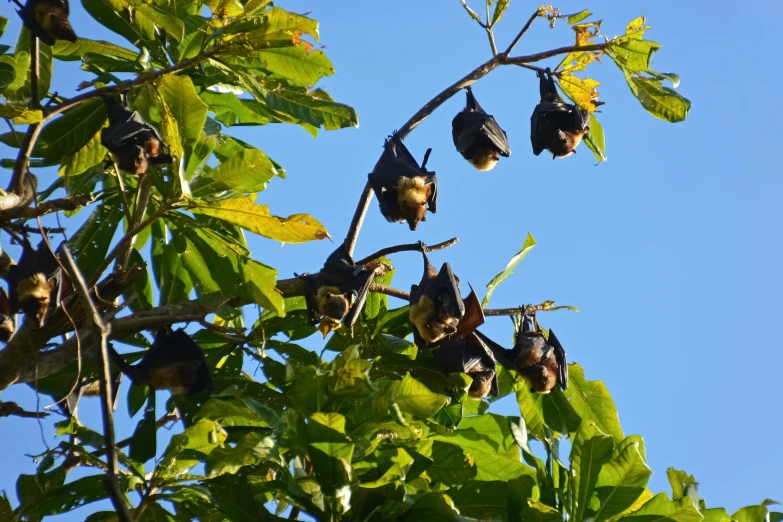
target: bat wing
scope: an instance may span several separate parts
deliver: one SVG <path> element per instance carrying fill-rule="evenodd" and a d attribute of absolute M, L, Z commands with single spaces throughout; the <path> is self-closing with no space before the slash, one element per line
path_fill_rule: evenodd
<path fill-rule="evenodd" d="M 501 156 L 509 157 L 511 153 L 507 138 L 506 132 L 502 129 L 493 117 L 490 115 L 482 127 L 482 131 L 486 136 L 497 148 Z"/>
<path fill-rule="evenodd" d="M 496 361 L 506 368 L 517 371 L 515 362 L 517 357 L 517 349 L 507 349 L 495 342 L 479 331 L 474 331 L 476 336 L 490 351 Z"/>
<path fill-rule="evenodd" d="M 355 295 L 353 303 L 346 316 L 342 323 L 352 328 L 362 310 L 369 292 L 370 286 L 374 279 L 374 273 L 370 271 L 364 271 L 357 276 L 356 277 L 356 282 L 358 282 L 358 288 L 353 291 Z"/>
<path fill-rule="evenodd" d="M 455 144 L 459 152 L 464 155 L 469 152 L 478 139 L 486 138 L 499 152 L 502 156 L 507 157 L 510 155 L 510 149 L 505 131 L 498 125 L 494 117 L 483 112 L 471 112 L 463 115 L 464 124 L 461 133 L 455 140 Z"/>
<path fill-rule="evenodd" d="M 552 330 L 550 328 L 548 342 L 554 349 L 555 356 L 559 369 L 559 373 L 558 377 L 560 385 L 563 390 L 567 389 L 568 385 L 568 370 L 566 352 Z"/>
<path fill-rule="evenodd" d="M 150 137 L 154 137 L 162 143 L 162 139 L 156 130 L 144 121 L 138 112 L 132 112 L 125 121 L 120 121 L 103 129 L 101 133 L 101 142 L 107 149 L 111 151 L 119 149 L 131 144 L 143 145 L 144 140 Z"/>
<path fill-rule="evenodd" d="M 480 362 L 480 358 L 474 357 L 472 360 L 470 355 L 466 353 L 466 344 L 463 339 L 459 341 L 441 343 L 438 349 L 433 353 L 435 359 L 443 368 L 449 372 L 459 372 L 468 373 L 468 370 Z"/>
<path fill-rule="evenodd" d="M 437 179 L 436 175 L 433 171 L 426 176 L 425 181 L 430 187 L 430 196 L 427 202 L 428 204 L 428 210 L 432 213 L 437 213 Z"/>
<path fill-rule="evenodd" d="M 397 162 L 405 166 L 406 170 L 409 170 L 412 175 L 418 174 L 421 170 L 417 161 L 398 137 L 396 135 L 392 137 L 392 142 Z"/>
<path fill-rule="evenodd" d="M 490 392 L 494 396 L 498 396 L 498 382 L 495 357 L 490 349 L 477 334 L 479 332 L 474 331 L 468 338 L 469 345 L 471 346 L 473 351 L 479 355 L 481 361 L 481 365 L 484 371 L 492 371 L 492 380 Z"/>
<path fill-rule="evenodd" d="M 543 122 L 541 121 L 545 116 L 540 103 L 535 108 L 531 117 L 531 141 L 534 155 L 539 156 L 545 149 L 546 141 L 541 127 Z"/>
<path fill-rule="evenodd" d="M 395 222 L 401 220 L 398 211 L 398 193 L 396 187 L 400 177 L 399 174 L 395 173 L 392 165 L 380 162 L 376 167 L 372 173 L 368 175 L 368 180 L 377 197 L 382 215 L 390 222 Z"/>
<path fill-rule="evenodd" d="M 465 313 L 458 325 L 456 334 L 453 336 L 457 339 L 468 335 L 485 322 L 483 311 L 481 304 L 471 285 L 471 293 L 463 301 Z"/>
<path fill-rule="evenodd" d="M 351 281 L 354 276 L 354 271 L 356 266 L 348 252 L 347 246 L 344 242 L 331 254 L 328 257 L 321 272 L 322 275 L 328 284 L 333 284 L 337 286 L 341 286 Z"/>
<path fill-rule="evenodd" d="M 435 299 L 439 299 L 447 309 L 446 310 L 450 317 L 455 317 L 461 320 L 465 314 L 465 306 L 459 293 L 459 284 L 448 263 L 444 263 L 439 273 L 432 281 Z"/>

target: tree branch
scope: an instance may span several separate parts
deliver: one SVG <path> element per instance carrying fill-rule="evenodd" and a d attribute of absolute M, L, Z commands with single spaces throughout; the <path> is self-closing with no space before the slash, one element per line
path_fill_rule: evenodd
<path fill-rule="evenodd" d="M 26 418 L 45 418 L 50 414 L 43 412 L 30 412 L 25 410 L 13 402 L 0 402 L 0 417 L 15 416 Z"/>
<path fill-rule="evenodd" d="M 412 243 L 408 244 L 398 245 L 384 248 L 356 262 L 357 265 L 363 265 L 387 255 L 405 251 L 421 251 L 421 243 Z M 425 246 L 425 252 L 431 252 L 441 250 L 453 246 L 459 241 L 456 237 L 432 246 Z"/>
<path fill-rule="evenodd" d="M 523 27 L 513 40 L 507 49 L 502 53 L 502 57 L 508 57 L 511 52 L 539 15 L 539 10 L 537 9 L 531 16 Z"/>
<path fill-rule="evenodd" d="M 32 207 L 28 206 L 17 206 L 4 210 L 0 210 L 0 223 L 4 223 L 12 219 L 21 218 L 36 218 L 53 212 L 66 211 L 73 211 L 94 201 L 96 197 L 91 193 L 71 197 L 49 200 Z M 31 175 L 24 177 L 27 178 L 33 176 Z"/>
<path fill-rule="evenodd" d="M 609 41 L 605 43 L 586 45 L 581 46 L 577 45 L 562 47 L 534 54 L 509 58 L 503 58 L 503 63 L 506 64 L 520 65 L 543 60 L 554 56 L 576 52 L 602 51 L 616 45 L 614 41 Z"/>
<path fill-rule="evenodd" d="M 129 228 L 137 227 L 143 219 L 150 199 L 152 186 L 152 180 L 151 176 L 144 176 L 139 182 L 135 204 L 135 208 L 132 219 L 129 222 Z M 117 260 L 116 269 L 120 271 L 126 270 L 132 253 L 134 249 L 137 235 L 136 233 L 128 242 L 127 247 L 119 256 Z"/>
<path fill-rule="evenodd" d="M 410 301 L 410 294 L 402 290 L 375 283 L 370 284 L 370 292 L 379 293 L 387 295 L 401 299 L 401 300 Z"/>
<path fill-rule="evenodd" d="M 95 342 L 99 343 L 100 349 L 102 372 L 99 372 L 99 380 L 104 438 L 107 451 L 108 469 L 106 473 L 106 487 L 120 522 L 131 522 L 125 501 L 120 491 L 117 478 L 119 468 L 118 463 L 112 414 L 113 406 L 111 386 L 111 375 L 109 363 L 108 340 L 109 328 L 104 324 L 101 317 L 90 296 L 89 290 L 66 245 L 62 244 L 60 258 L 82 307 L 87 313 L 88 320 L 92 322 Z"/>
<path fill-rule="evenodd" d="M 0 222 L 5 222 L 13 217 L 4 218 L 5 212 L 14 211 L 18 207 L 25 207 L 31 203 L 34 199 L 37 191 L 37 177 L 30 173 L 22 178 L 22 188 L 18 193 L 10 190 L 0 196 Z"/>

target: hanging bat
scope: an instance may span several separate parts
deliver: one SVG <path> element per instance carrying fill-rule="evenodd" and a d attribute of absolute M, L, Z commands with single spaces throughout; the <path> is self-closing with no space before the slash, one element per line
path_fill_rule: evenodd
<path fill-rule="evenodd" d="M 114 98 L 107 96 L 103 97 L 107 110 L 109 125 L 101 131 L 101 143 L 109 151 L 111 159 L 119 169 L 129 174 L 139 176 L 144 174 L 150 165 L 161 164 L 169 164 L 174 160 L 168 153 L 168 147 L 163 141 L 157 130 L 146 122 L 138 112 L 131 111 L 127 101 L 127 95 L 123 93 L 121 106 Z"/>
<path fill-rule="evenodd" d="M 575 153 L 584 136 L 588 131 L 589 112 L 575 105 L 565 103 L 558 93 L 550 70 L 548 68 L 545 74 L 539 72 L 541 101 L 536 107 L 531 117 L 531 140 L 534 154 L 538 156 L 545 148 L 553 154 L 553 158 L 563 158 Z"/>
<path fill-rule="evenodd" d="M 452 132 L 453 140 L 458 152 L 472 165 L 480 171 L 487 171 L 493 169 L 499 160 L 500 156 L 509 157 L 511 153 L 506 133 L 497 123 L 493 117 L 485 112 L 478 103 L 472 92 L 471 87 L 466 88 L 467 103 L 465 108 L 455 116 L 452 122 Z"/>
<path fill-rule="evenodd" d="M 485 321 L 480 303 L 471 287 L 471 293 L 464 301 L 459 292 L 459 280 L 453 273 L 448 262 L 442 265 L 440 272 L 436 272 L 425 252 L 422 244 L 422 253 L 424 261 L 424 272 L 420 284 L 411 286 L 409 317 L 414 327 L 414 342 L 420 347 L 425 347 L 429 343 L 435 343 L 444 339 L 455 340 L 465 336 Z"/>
<path fill-rule="evenodd" d="M 374 267 L 355 264 L 349 253 L 344 242 L 328 257 L 321 271 L 303 276 L 305 288 L 305 297 L 311 324 L 321 323 L 324 327 L 321 332 L 325 335 L 340 324 L 347 325 L 350 329 L 356 321 L 363 307 L 376 272 Z"/>
<path fill-rule="evenodd" d="M 473 380 L 468 391 L 469 396 L 480 400 L 490 394 L 497 397 L 498 391 L 498 384 L 496 372 L 496 363 L 491 351 L 483 341 L 473 332 L 472 332 L 460 340 L 442 343 L 434 354 L 434 358 L 449 372 L 461 372 L 470 375 Z"/>
<path fill-rule="evenodd" d="M 4 289 L 0 288 L 0 342 L 7 343 L 13 335 L 15 331 L 14 315 L 11 311 L 9 298 Z"/>
<path fill-rule="evenodd" d="M 56 291 L 62 287 L 59 283 L 63 282 L 62 271 L 57 260 L 49 248 L 42 242 L 37 249 L 33 249 L 26 237 L 22 243 L 22 254 L 17 264 L 10 266 L 5 276 L 9 286 L 9 310 L 12 315 L 21 311 L 39 327 L 42 327 Z"/>
<path fill-rule="evenodd" d="M 18 0 L 13 0 L 21 8 L 18 12 L 26 28 L 30 31 L 31 35 L 38 38 L 49 46 L 54 45 L 56 40 L 77 41 L 77 37 L 68 19 L 69 13 L 69 0 L 28 0 L 23 7 Z"/>
<path fill-rule="evenodd" d="M 420 221 L 426 221 L 426 211 L 437 213 L 437 181 L 436 174 L 425 169 L 431 149 L 426 151 L 421 168 L 396 133 L 385 141 L 383 153 L 372 172 L 368 176 L 369 182 L 378 197 L 381 212 L 388 222 L 408 222 L 411 231 L 415 231 Z"/>
<path fill-rule="evenodd" d="M 565 351 L 551 329 L 549 333 L 549 340 L 545 338 L 534 316 L 523 320 L 522 327 L 518 333 L 514 348 L 507 350 L 479 332 L 475 332 L 483 342 L 489 347 L 496 359 L 501 365 L 514 370 L 527 377 L 531 385 L 531 392 L 547 394 L 558 384 L 564 391 L 568 385 L 568 369 Z"/>
<path fill-rule="evenodd" d="M 131 366 L 109 345 L 109 351 L 112 359 L 134 384 L 147 385 L 156 390 L 168 389 L 174 395 L 185 394 L 192 395 L 212 390 L 212 374 L 201 347 L 186 334 L 183 329 L 173 331 L 169 328 L 162 327 L 158 331 L 152 344 L 139 363 Z"/>

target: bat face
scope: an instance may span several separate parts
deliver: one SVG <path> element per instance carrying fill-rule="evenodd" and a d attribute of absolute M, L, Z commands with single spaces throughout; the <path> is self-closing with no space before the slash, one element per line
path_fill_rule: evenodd
<path fill-rule="evenodd" d="M 567 388 L 568 382 L 567 365 L 565 352 L 556 337 L 553 337 L 551 330 L 549 342 L 545 338 L 535 322 L 533 330 L 520 332 L 514 349 L 518 354 L 516 365 L 518 372 L 526 376 L 531 383 L 531 392 L 547 394 L 558 385 L 563 389 Z"/>
<path fill-rule="evenodd" d="M 348 253 L 346 245 L 342 244 L 328 257 L 323 267 L 318 273 L 304 276 L 305 296 L 311 324 L 321 323 L 321 330 L 324 335 L 344 324 L 351 328 L 361 312 L 375 274 L 375 268 L 356 265 Z"/>
<path fill-rule="evenodd" d="M 27 317 L 33 318 L 37 325 L 40 327 L 44 326 L 45 319 L 51 300 L 52 293 L 55 287 L 54 281 L 47 278 L 43 273 L 37 273 L 20 281 L 17 287 L 17 299 L 22 310 Z"/>
<path fill-rule="evenodd" d="M 422 295 L 418 301 L 410 306 L 409 315 L 411 321 L 422 338 L 429 343 L 435 343 L 447 337 L 456 333 L 459 322 L 459 318 L 452 315 L 450 311 L 454 307 L 450 304 L 448 296 L 442 294 L 433 301 L 426 295 Z"/>
<path fill-rule="evenodd" d="M 500 156 L 509 157 L 511 152 L 505 131 L 497 123 L 494 118 L 483 110 L 473 95 L 472 91 L 469 86 L 466 90 L 466 107 L 456 115 L 452 122 L 452 135 L 455 146 L 460 154 L 472 165 L 480 171 L 488 171 L 495 167 L 499 160 Z"/>
<path fill-rule="evenodd" d="M 44 325 L 45 319 L 58 283 L 62 278 L 59 264 L 51 251 L 46 246 L 42 245 L 37 249 L 33 249 L 29 242 L 24 242 L 23 251 L 18 264 L 10 266 L 6 276 L 9 287 L 9 310 L 11 314 L 22 312 L 39 327 Z"/>
<path fill-rule="evenodd" d="M 69 6 L 66 0 L 29 0 L 19 13 L 25 26 L 35 36 L 48 45 L 54 45 L 56 40 L 64 40 L 75 42 L 77 38 L 68 20 L 69 12 Z"/>
<path fill-rule="evenodd" d="M 541 101 L 536 107 L 531 118 L 531 141 L 535 155 L 540 155 L 543 150 L 547 150 L 552 153 L 554 158 L 561 158 L 569 156 L 575 153 L 578 146 L 589 129 L 589 112 L 575 105 L 565 103 L 559 95 L 551 74 L 547 73 L 539 73 L 541 97 Z"/>
<path fill-rule="evenodd" d="M 139 176 L 144 174 L 150 165 L 157 164 L 167 164 L 173 161 L 171 156 L 167 153 L 168 147 L 162 140 L 156 129 L 147 123 L 138 112 L 133 112 L 125 105 L 120 105 L 113 98 L 106 96 L 104 100 L 106 104 L 110 125 L 101 131 L 101 144 L 109 150 L 112 159 L 119 169 L 129 174 Z"/>
<path fill-rule="evenodd" d="M 442 343 L 433 356 L 448 372 L 460 372 L 468 374 L 473 380 L 468 390 L 468 395 L 473 398 L 482 399 L 491 393 L 497 396 L 498 390 L 495 359 L 487 346 L 474 334 L 472 333 L 463 339 Z"/>
<path fill-rule="evenodd" d="M 426 157 L 421 167 L 416 161 L 401 141 L 394 135 L 384 143 L 384 151 L 368 179 L 377 196 L 382 215 L 390 222 L 407 222 L 411 230 L 415 230 L 421 221 L 425 221 L 427 210 L 433 213 L 437 212 L 437 179 L 435 173 L 425 170 Z"/>
<path fill-rule="evenodd" d="M 425 179 L 420 177 L 411 178 L 401 177 L 399 180 L 396 188 L 397 192 L 397 202 L 400 218 L 408 223 L 411 231 L 415 231 L 419 223 L 426 220 L 427 205 L 432 196 L 432 185 L 425 183 Z"/>
<path fill-rule="evenodd" d="M 172 332 L 161 327 L 154 342 L 136 368 L 145 374 L 147 384 L 156 389 L 168 389 L 174 394 L 196 394 L 212 389 L 212 376 L 201 347 L 182 330 Z"/>

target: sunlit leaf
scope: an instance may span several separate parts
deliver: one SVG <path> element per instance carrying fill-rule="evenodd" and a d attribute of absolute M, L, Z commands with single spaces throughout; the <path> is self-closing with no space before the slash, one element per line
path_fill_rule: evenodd
<path fill-rule="evenodd" d="M 402 411 L 415 415 L 421 418 L 427 418 L 433 415 L 449 402 L 449 398 L 445 396 L 431 391 L 423 384 L 408 374 L 402 380 L 395 383 L 393 392 L 393 396 Z"/>
<path fill-rule="evenodd" d="M 574 14 L 568 15 L 567 20 L 567 24 L 576 24 L 584 20 L 593 14 L 587 9 L 586 9 Z"/>
<path fill-rule="evenodd" d="M 647 78 L 624 71 L 626 80 L 632 92 L 646 110 L 651 114 L 661 119 L 671 122 L 680 122 L 686 119 L 691 106 L 690 101 L 672 89 L 661 85 L 661 80 Z"/>
<path fill-rule="evenodd" d="M 652 474 L 652 470 L 645 464 L 644 459 L 640 452 L 638 443 L 633 443 L 626 446 L 619 455 L 603 465 L 598 475 L 595 485 L 595 489 L 601 504 L 594 516 L 596 521 L 608 520 L 625 512 L 635 504 L 644 493 L 648 482 Z"/>
<path fill-rule="evenodd" d="M 482 302 L 482 307 L 486 307 L 492 294 L 496 288 L 512 274 L 517 265 L 521 262 L 536 244 L 535 240 L 532 234 L 528 233 L 527 237 L 520 251 L 512 257 L 507 266 L 504 270 L 493 278 L 487 285 L 487 293 Z"/>
<path fill-rule="evenodd" d="M 584 141 L 599 162 L 606 162 L 607 161 L 604 131 L 603 127 L 593 112 L 592 114 L 591 112 L 589 120 L 589 131 L 584 137 Z"/>

